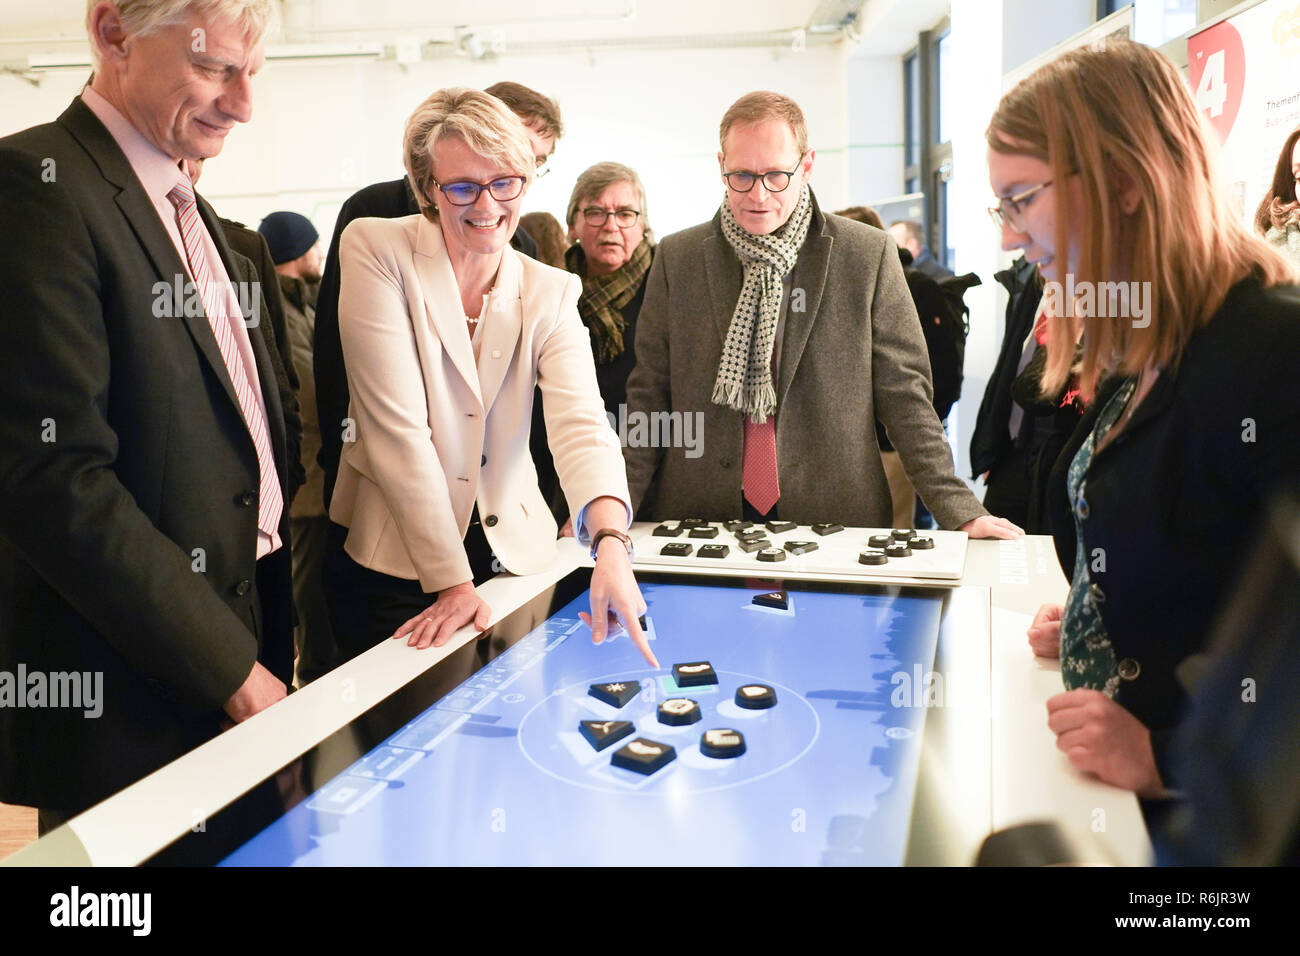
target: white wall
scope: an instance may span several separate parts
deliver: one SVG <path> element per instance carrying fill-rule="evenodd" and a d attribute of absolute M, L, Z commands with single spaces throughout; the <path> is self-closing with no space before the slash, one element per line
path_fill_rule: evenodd
<path fill-rule="evenodd" d="M 431 90 L 450 85 L 481 87 L 506 78 L 531 86 L 560 101 L 566 128 L 547 177 L 539 181 L 525 201 L 524 211 L 549 211 L 561 219 L 577 174 L 594 162 L 617 159 L 637 169 L 646 185 L 652 225 L 661 236 L 712 217 L 723 195 L 716 162 L 718 122 L 729 103 L 752 89 L 772 89 L 794 97 L 807 113 L 812 146 L 819 151 L 813 183 L 824 206 L 834 209 L 849 204 L 844 47 L 838 43 L 801 52 L 761 50 L 618 52 L 528 58 L 506 55 L 495 61 L 443 60 L 422 62 L 405 69 L 393 63 L 361 62 L 270 63 L 255 81 L 253 121 L 231 133 L 222 154 L 207 164 L 200 190 L 222 214 L 255 226 L 268 211 L 287 208 L 307 214 L 328 237 L 341 201 L 361 186 L 401 175 L 400 139 L 406 117 Z M 78 92 L 85 77 L 79 73 L 46 74 L 39 90 L 11 77 L 0 76 L 0 136 L 56 117 Z"/>
<path fill-rule="evenodd" d="M 846 101 L 848 113 L 849 145 L 850 204 L 869 204 L 874 201 L 899 195 L 903 192 L 904 164 L 903 130 L 904 126 L 901 58 L 896 56 L 852 56 L 847 59 L 847 80 Z"/>

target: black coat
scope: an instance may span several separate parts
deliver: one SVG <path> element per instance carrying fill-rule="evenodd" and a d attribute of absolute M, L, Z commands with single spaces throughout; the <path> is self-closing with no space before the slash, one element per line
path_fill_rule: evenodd
<path fill-rule="evenodd" d="M 326 259 L 317 300 L 313 344 L 313 366 L 315 378 L 317 411 L 321 435 L 321 448 L 318 458 L 324 473 L 324 502 L 327 513 L 338 470 L 343 441 L 342 424 L 347 416 L 350 396 L 338 324 L 338 303 L 340 287 L 339 247 L 342 231 L 355 219 L 369 217 L 392 219 L 418 214 L 419 208 L 407 178 L 366 186 L 346 200 L 339 213 Z M 511 239 L 511 247 L 531 258 L 537 258 L 537 242 L 520 226 Z"/>
<path fill-rule="evenodd" d="M 1005 329 L 1000 353 L 981 402 L 972 436 L 970 452 L 973 479 L 989 471 L 1008 454 L 1012 446 L 1008 425 L 1012 404 L 1011 389 L 1022 352 L 1023 343 L 1033 327 L 1043 283 L 1035 267 L 1022 257 L 1009 269 L 998 273 L 994 276 L 1010 293 L 1005 319 Z"/>
<path fill-rule="evenodd" d="M 1116 698 L 1152 731 L 1163 768 L 1162 744 L 1183 709 L 1185 695 L 1174 673 L 1180 662 L 1201 650 L 1258 536 L 1270 490 L 1300 480 L 1300 405 L 1295 396 L 1295 362 L 1300 353 L 1300 286 L 1263 289 L 1254 279 L 1237 284 L 1211 322 L 1191 338 L 1178 370 L 1163 372 L 1122 432 L 1093 458 L 1086 482 L 1085 555 L 1091 566 L 1103 557 L 1105 570 L 1091 573 L 1105 598 L 1099 607 L 1118 660 L 1136 662 L 1140 670 L 1134 679 L 1122 680 Z M 1052 472 L 1048 501 L 1049 518 L 1063 570 L 1073 576 L 1076 532 L 1065 485 L 1068 466 L 1117 383 L 1111 381 L 1091 404 Z"/>
<path fill-rule="evenodd" d="M 88 719 L 80 708 L 0 709 L 0 800 L 72 812 L 85 809 L 217 734 L 223 706 L 259 660 L 282 681 L 291 679 L 293 663 L 287 470 L 282 401 L 261 327 L 250 329 L 274 455 L 286 502 L 279 533 L 286 546 L 256 561 L 258 458 L 206 316 L 155 315 L 158 282 L 170 284 L 186 270 L 155 209 L 114 139 L 79 98 L 56 121 L 0 139 L 0 196 L 5 292 L 0 299 L 0 544 L 0 671 L 102 672 L 102 715 Z M 200 197 L 198 210 L 233 280 L 249 278 L 237 267 L 214 212 Z M 57 429 L 53 442 L 44 437 L 45 421 Z M 46 167 L 56 170 L 54 182 L 43 181 Z"/>

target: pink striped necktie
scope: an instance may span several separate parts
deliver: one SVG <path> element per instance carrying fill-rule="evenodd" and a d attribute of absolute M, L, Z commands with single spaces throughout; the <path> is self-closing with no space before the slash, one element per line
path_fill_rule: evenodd
<path fill-rule="evenodd" d="M 192 184 L 186 175 L 166 196 L 176 208 L 181 236 L 193 279 L 198 288 L 203 306 L 217 343 L 255 447 L 259 464 L 258 529 L 272 538 L 277 532 L 283 509 L 283 502 L 264 413 L 250 382 L 232 330 L 228 299 L 213 278 L 203 243 L 203 226 L 199 217 Z"/>
<path fill-rule="evenodd" d="M 742 484 L 744 497 L 761 515 L 766 515 L 780 498 L 775 435 L 775 414 L 768 416 L 764 423 L 756 424 L 746 415 L 744 421 L 743 473 Z"/>

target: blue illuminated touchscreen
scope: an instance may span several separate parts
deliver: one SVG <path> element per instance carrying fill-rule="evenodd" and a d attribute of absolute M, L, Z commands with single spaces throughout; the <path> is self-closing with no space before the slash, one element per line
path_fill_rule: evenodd
<path fill-rule="evenodd" d="M 625 635 L 595 647 L 577 612 L 590 606 L 585 592 L 226 859 L 222 865 L 901 865 L 918 770 L 925 709 L 897 689 L 932 669 L 943 600 L 932 593 L 899 595 L 790 590 L 788 609 L 754 606 L 758 588 L 644 582 L 648 627 L 662 670 L 652 672 Z M 681 686 L 673 678 L 673 664 L 710 664 L 717 683 Z M 612 703 L 589 694 L 593 684 L 614 685 Z M 634 729 L 598 750 L 601 736 L 627 731 L 617 721 L 631 722 Z M 707 674 L 697 666 L 679 674 L 683 684 Z M 619 752 L 639 770 L 614 765 Z"/>

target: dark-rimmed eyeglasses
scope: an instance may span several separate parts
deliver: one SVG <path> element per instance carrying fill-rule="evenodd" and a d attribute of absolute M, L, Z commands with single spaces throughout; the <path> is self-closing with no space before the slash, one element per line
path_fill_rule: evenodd
<path fill-rule="evenodd" d="M 469 206 L 475 204 L 483 190 L 487 189 L 492 197 L 500 202 L 512 201 L 521 194 L 526 181 L 524 176 L 500 177 L 484 185 L 470 181 L 459 181 L 440 185 L 436 180 L 431 180 L 432 185 L 441 191 L 451 204 L 457 206 Z"/>
<path fill-rule="evenodd" d="M 1028 205 L 1026 201 L 1037 194 L 1042 190 L 1052 185 L 1050 180 L 1012 196 L 1003 198 L 996 207 L 989 207 L 987 211 L 991 219 L 1000 232 L 1004 228 L 1004 224 L 1010 226 L 1013 231 L 1023 232 L 1023 212 Z"/>
<path fill-rule="evenodd" d="M 731 190 L 740 193 L 746 193 L 752 190 L 761 178 L 766 190 L 771 193 L 778 193 L 783 191 L 787 188 L 799 169 L 798 163 L 795 169 L 790 171 L 774 170 L 759 174 L 746 171 L 735 171 L 722 174 Z M 798 159 L 802 163 L 803 155 Z"/>
<path fill-rule="evenodd" d="M 586 224 L 596 228 L 603 227 L 612 215 L 617 226 L 624 229 L 632 227 L 638 220 L 641 211 L 629 208 L 620 208 L 612 211 L 601 207 L 592 207 L 582 208 L 581 214 Z"/>

